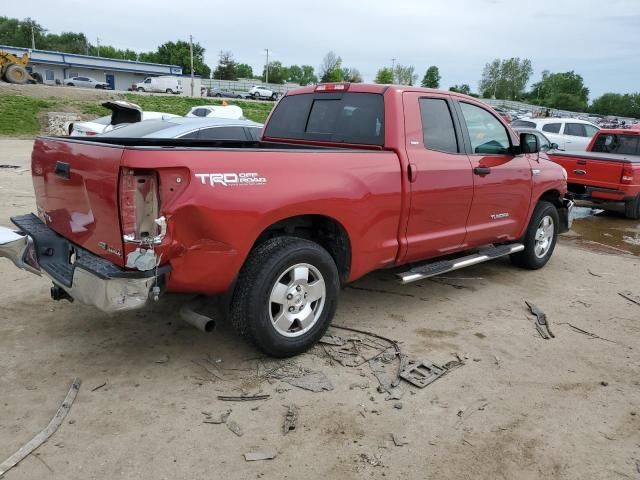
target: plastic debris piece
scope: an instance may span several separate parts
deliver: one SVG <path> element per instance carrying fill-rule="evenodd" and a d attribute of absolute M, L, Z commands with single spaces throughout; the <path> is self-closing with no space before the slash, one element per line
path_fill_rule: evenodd
<path fill-rule="evenodd" d="M 250 453 L 245 453 L 244 456 L 246 461 L 255 461 L 270 460 L 275 458 L 276 454 L 272 452 L 248 452 Z"/>

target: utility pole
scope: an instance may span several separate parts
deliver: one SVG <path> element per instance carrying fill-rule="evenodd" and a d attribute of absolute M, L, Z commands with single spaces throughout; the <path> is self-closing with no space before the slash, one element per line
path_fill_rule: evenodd
<path fill-rule="evenodd" d="M 269 49 L 267 48 L 265 49 L 266 53 L 266 68 L 265 83 L 267 83 L 268 85 L 269 79 Z"/>
<path fill-rule="evenodd" d="M 392 58 L 392 82 L 395 83 L 395 75 L 396 77 L 395 70 L 395 66 L 396 58 Z"/>
<path fill-rule="evenodd" d="M 98 36 L 97 38 L 97 55 L 99 58 L 100 54 L 100 40 Z"/>
<path fill-rule="evenodd" d="M 190 59 L 191 79 L 190 85 L 191 89 L 191 97 L 195 96 L 194 95 L 194 76 L 193 55 L 193 39 L 191 34 L 190 36 Z"/>
<path fill-rule="evenodd" d="M 31 34 L 32 46 L 32 50 L 35 50 L 35 42 L 34 27 L 34 23 L 32 20 L 31 25 Z"/>

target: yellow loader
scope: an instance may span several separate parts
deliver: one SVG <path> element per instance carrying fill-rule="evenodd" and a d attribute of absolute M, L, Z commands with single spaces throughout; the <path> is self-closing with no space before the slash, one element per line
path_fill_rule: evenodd
<path fill-rule="evenodd" d="M 29 57 L 28 53 L 25 53 L 20 57 L 4 51 L 0 50 L 0 79 L 4 80 L 10 83 L 19 84 L 23 84 L 30 81 L 35 83 L 35 80 L 28 72 L 26 68 L 29 62 Z"/>

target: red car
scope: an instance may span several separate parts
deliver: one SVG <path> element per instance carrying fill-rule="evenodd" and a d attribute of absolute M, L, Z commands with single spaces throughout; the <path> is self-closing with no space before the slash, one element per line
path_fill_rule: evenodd
<path fill-rule="evenodd" d="M 13 260 L 18 267 L 47 275 L 53 280 L 52 294 L 55 299 L 73 299 L 110 311 L 140 308 L 168 291 L 230 296 L 230 317 L 237 330 L 271 356 L 289 356 L 310 348 L 324 333 L 335 313 L 340 287 L 378 269 L 406 265 L 398 280 L 407 283 L 509 254 L 516 265 L 531 269 L 543 267 L 552 255 L 558 233 L 569 229 L 571 201 L 565 199 L 566 179 L 561 168 L 539 152 L 536 136 L 527 133 L 517 136 L 489 106 L 465 95 L 422 88 L 342 83 L 307 87 L 288 92 L 272 111 L 259 142 L 91 137 L 86 139 L 39 137 L 34 146 L 31 165 L 38 213 L 13 217 L 17 230 L 0 229 L 0 254 Z"/>
<path fill-rule="evenodd" d="M 587 147 L 587 152 L 565 152 L 555 151 L 549 152 L 549 157 L 565 168 L 568 173 L 568 179 L 569 189 L 576 199 L 586 200 L 606 206 L 611 203 L 624 203 L 626 216 L 631 219 L 640 219 L 640 129 L 636 128 L 629 129 L 602 129 L 596 133 Z"/>

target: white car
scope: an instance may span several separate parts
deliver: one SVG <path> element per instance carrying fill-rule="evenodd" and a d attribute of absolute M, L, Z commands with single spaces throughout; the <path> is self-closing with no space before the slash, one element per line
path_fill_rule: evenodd
<path fill-rule="evenodd" d="M 68 78 L 63 81 L 65 86 L 73 86 L 89 88 L 107 89 L 111 88 L 108 82 L 101 82 L 93 78 L 89 77 L 79 76 Z"/>
<path fill-rule="evenodd" d="M 146 120 L 151 120 L 173 118 L 180 116 L 161 112 L 145 112 L 137 105 L 129 102 L 121 101 L 112 101 L 101 104 L 112 111 L 112 115 L 101 117 L 90 121 L 70 123 L 67 127 L 70 136 L 93 136 L 113 130 L 122 126 Z"/>
<path fill-rule="evenodd" d="M 204 105 L 200 106 L 192 107 L 185 117 L 202 117 L 200 118 L 209 117 L 235 119 L 244 119 L 243 111 L 240 107 L 233 105 Z"/>
<path fill-rule="evenodd" d="M 569 118 L 522 118 L 512 122 L 511 126 L 515 128 L 533 128 L 544 133 L 550 142 L 558 144 L 558 150 L 573 151 L 585 151 L 593 136 L 600 128 L 590 122 L 584 120 Z"/>
<path fill-rule="evenodd" d="M 271 89 L 265 86 L 254 86 L 247 92 L 255 99 L 271 99 L 273 100 L 277 99 L 277 93 Z"/>

